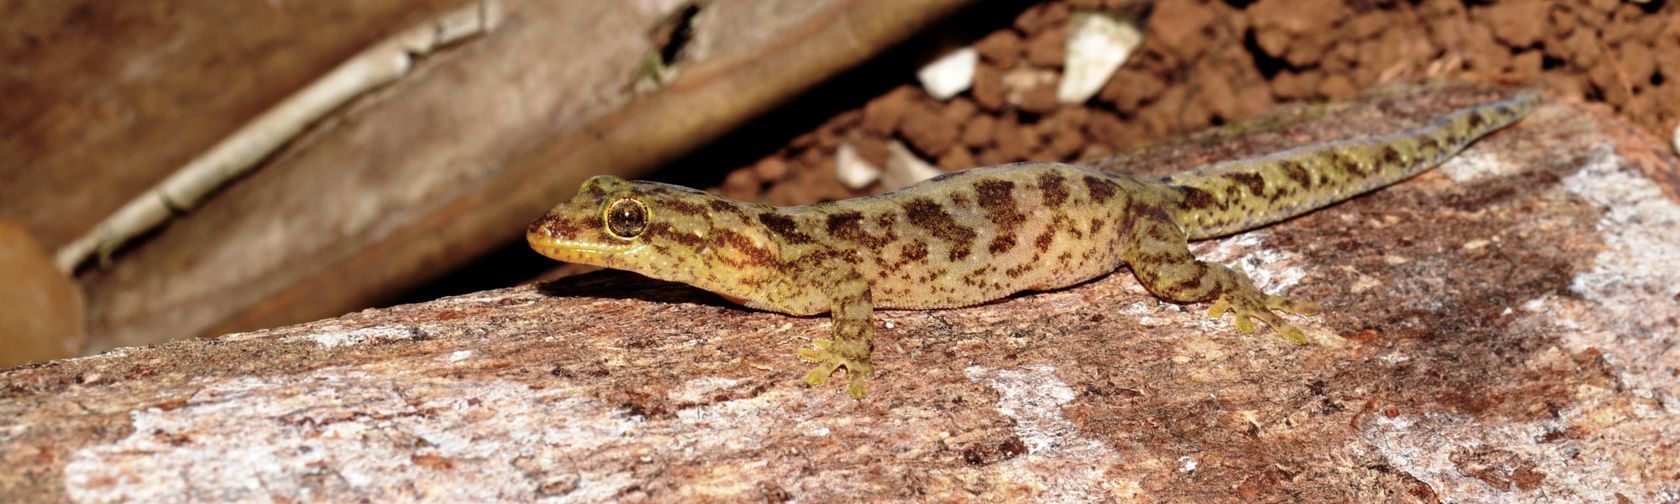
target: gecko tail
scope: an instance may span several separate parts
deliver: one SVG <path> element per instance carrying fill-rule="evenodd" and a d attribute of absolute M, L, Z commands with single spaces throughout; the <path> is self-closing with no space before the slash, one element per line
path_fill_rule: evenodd
<path fill-rule="evenodd" d="M 1258 157 L 1210 164 L 1164 178 L 1181 199 L 1178 220 L 1191 240 L 1227 235 L 1281 221 L 1400 181 L 1434 167 L 1487 134 L 1514 123 L 1537 106 L 1542 97 L 1536 92 L 1525 92 L 1514 97 L 1454 111 L 1423 127 L 1391 134 L 1310 145 Z"/>

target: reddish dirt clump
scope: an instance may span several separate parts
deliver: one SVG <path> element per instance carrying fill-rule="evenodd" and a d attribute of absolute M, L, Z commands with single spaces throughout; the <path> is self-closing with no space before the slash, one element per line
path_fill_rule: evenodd
<path fill-rule="evenodd" d="M 930 97 L 906 74 L 904 83 L 855 110 L 842 111 L 759 162 L 736 170 L 719 190 L 733 197 L 789 205 L 844 198 L 882 190 L 879 184 L 854 191 L 841 186 L 834 174 L 834 153 L 841 142 L 850 142 L 871 165 L 885 166 L 888 141 L 900 141 L 924 161 L 947 170 L 1027 160 L 1078 161 L 1156 142 L 1166 137 L 1250 118 L 1279 102 L 1347 98 L 1369 87 L 1393 82 L 1442 77 L 1524 83 L 1549 90 L 1553 96 L 1604 103 L 1664 139 L 1680 120 L 1680 8 L 1661 2 L 1519 0 L 1470 5 L 1454 0 L 1411 2 L 1351 2 L 1343 0 L 1261 0 L 1250 3 L 1191 0 L 1061 0 L 1031 5 L 1010 23 L 971 42 L 982 58 L 970 90 L 943 103 Z M 1146 34 L 1145 42 L 1087 104 L 1061 105 L 1054 101 L 1071 13 L 1099 11 L 1134 21 Z"/>

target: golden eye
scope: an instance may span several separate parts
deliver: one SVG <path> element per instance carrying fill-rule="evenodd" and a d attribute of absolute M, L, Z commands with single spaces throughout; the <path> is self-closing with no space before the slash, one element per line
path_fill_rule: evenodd
<path fill-rule="evenodd" d="M 645 204 L 638 200 L 630 198 L 625 198 L 614 201 L 605 207 L 604 218 L 607 231 L 613 236 L 623 239 L 632 239 L 644 232 L 647 226 L 649 213 Z"/>

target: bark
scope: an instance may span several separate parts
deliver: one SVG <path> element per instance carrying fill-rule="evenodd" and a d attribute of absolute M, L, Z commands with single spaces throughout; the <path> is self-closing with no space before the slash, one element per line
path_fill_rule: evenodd
<path fill-rule="evenodd" d="M 299 14 L 305 20 L 244 30 L 270 16 L 219 6 L 115 12 L 109 22 L 128 35 L 88 44 L 49 45 L 56 58 L 104 62 L 55 73 L 49 59 L 22 64 L 45 84 L 64 77 L 71 85 L 19 85 L 20 103 L 47 103 L 3 116 L 5 130 L 28 133 L 0 144 L 0 156 L 26 161 L 0 168 L 0 178 L 21 182 L 0 184 L 0 216 L 25 223 L 50 247 L 60 247 L 248 121 L 345 59 L 435 15 L 475 4 L 496 12 L 494 28 L 420 57 L 400 80 L 351 101 L 266 158 L 263 164 L 110 259 L 108 265 L 83 273 L 91 351 L 306 321 L 376 304 L 520 236 L 524 225 L 593 174 L 633 175 L 650 170 L 883 50 L 962 5 L 965 0 L 864 0 L 704 2 L 687 12 L 685 2 L 552 2 L 519 0 L 461 1 L 421 5 L 416 16 L 376 1 L 368 6 Z M 658 57 L 672 27 L 692 24 L 694 38 L 670 63 L 669 81 L 650 80 L 650 58 Z M 104 11 L 71 6 L 18 8 L 31 19 L 88 16 L 104 21 Z M 323 42 L 293 45 L 284 34 L 310 33 L 308 22 L 320 23 Z M 165 204 L 151 204 L 147 216 L 168 214 Z M 178 76 L 170 79 L 132 79 L 134 74 Z M 27 47 L 8 47 L 4 54 L 30 54 Z M 99 113 L 135 118 L 113 123 Z"/>
<path fill-rule="evenodd" d="M 1197 245 L 1202 258 L 1243 265 L 1263 288 L 1321 302 L 1327 313 L 1297 320 L 1313 343 L 1296 346 L 1270 334 L 1239 336 L 1226 319 L 1206 319 L 1203 305 L 1158 302 L 1124 271 L 1074 287 L 957 310 L 881 312 L 871 396 L 848 400 L 840 383 L 807 388 L 795 349 L 828 332 L 828 320 L 748 311 L 697 290 L 614 271 L 361 313 L 296 326 L 183 341 L 0 371 L 0 500 L 391 500 L 422 497 L 440 500 L 857 500 L 988 501 L 1024 499 L 1231 502 L 1454 502 L 1658 501 L 1673 493 L 1680 458 L 1679 366 L 1680 223 L 1679 162 L 1656 140 L 1598 108 L 1549 102 L 1519 124 L 1485 139 L 1440 168 L 1406 182 L 1279 225 Z M 1299 109 L 1121 158 L 1115 169 L 1154 176 L 1213 159 L 1253 155 L 1314 140 L 1390 131 L 1490 96 L 1476 88 L 1448 87 L 1385 94 L 1353 105 Z"/>

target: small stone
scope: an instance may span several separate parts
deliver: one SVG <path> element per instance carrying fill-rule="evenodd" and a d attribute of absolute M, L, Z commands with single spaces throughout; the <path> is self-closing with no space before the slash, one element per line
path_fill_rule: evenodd
<path fill-rule="evenodd" d="M 1272 93 L 1281 99 L 1288 100 L 1297 100 L 1310 98 L 1315 95 L 1318 85 L 1318 75 L 1312 71 L 1297 73 L 1293 71 L 1286 70 L 1278 73 L 1271 81 Z"/>
<path fill-rule="evenodd" d="M 1673 132 L 1671 142 L 1672 142 L 1672 146 L 1677 154 L 1680 154 L 1680 122 L 1677 122 Z"/>
<path fill-rule="evenodd" d="M 1134 112 L 1144 103 L 1154 99 L 1166 88 L 1166 84 L 1158 77 L 1152 73 L 1122 67 L 1110 78 L 1101 92 L 1100 99 L 1113 104 L 1116 110 L 1127 112 Z"/>
<path fill-rule="evenodd" d="M 976 66 L 979 60 L 979 53 L 973 47 L 964 47 L 948 53 L 921 68 L 917 73 L 917 77 L 929 95 L 941 101 L 948 99 L 970 88 L 973 83 Z"/>
<path fill-rule="evenodd" d="M 1024 10 L 1016 19 L 1015 28 L 1029 36 L 1040 32 L 1049 27 L 1059 24 L 1068 18 L 1070 11 L 1067 4 L 1056 2 L 1048 2 L 1033 5 Z"/>
<path fill-rule="evenodd" d="M 1630 83 L 1644 83 L 1649 82 L 1656 69 L 1655 58 L 1650 48 L 1645 42 L 1636 40 L 1629 40 L 1622 43 L 1617 52 L 1617 60 Z"/>
<path fill-rule="evenodd" d="M 1052 69 L 1060 67 L 1066 58 L 1066 50 L 1069 33 L 1068 27 L 1059 26 L 1041 32 L 1029 39 L 1026 52 L 1026 58 L 1029 63 L 1040 68 Z"/>
<path fill-rule="evenodd" d="M 977 107 L 973 101 L 964 97 L 956 97 L 947 104 L 941 114 L 942 118 L 948 123 L 953 124 L 961 124 L 967 121 L 977 113 Z"/>
<path fill-rule="evenodd" d="M 1008 68 L 1014 66 L 1023 49 L 1023 40 L 1012 30 L 1004 29 L 992 33 L 975 43 L 975 48 L 983 59 L 1001 68 Z"/>
<path fill-rule="evenodd" d="M 1327 77 L 1320 83 L 1319 92 L 1323 95 L 1335 99 L 1347 99 L 1357 94 L 1357 89 L 1351 78 L 1345 75 L 1336 74 Z"/>
<path fill-rule="evenodd" d="M 965 123 L 960 139 L 963 145 L 975 148 L 983 147 L 992 144 L 997 119 L 988 115 L 979 115 Z"/>
<path fill-rule="evenodd" d="M 894 141 L 888 142 L 889 158 L 886 168 L 880 180 L 885 190 L 894 190 L 940 175 L 942 171 L 918 157 L 901 143 Z"/>
<path fill-rule="evenodd" d="M 1232 88 L 1233 84 L 1225 71 L 1209 61 L 1198 65 L 1192 73 L 1191 82 L 1195 82 L 1196 96 L 1196 101 L 1206 106 L 1212 114 L 1225 119 L 1231 119 L 1237 116 L 1237 91 Z"/>
<path fill-rule="evenodd" d="M 1066 161 L 1071 160 L 1073 155 L 1079 151 L 1084 144 L 1084 140 L 1078 128 L 1059 128 L 1051 134 L 1049 143 L 1043 147 L 1045 154 L 1042 159 L 1057 161 Z"/>
<path fill-rule="evenodd" d="M 1541 38 L 1547 29 L 1547 12 L 1551 2 L 1536 0 L 1507 0 L 1492 3 L 1484 7 L 1477 7 L 1476 12 L 1493 31 L 1494 35 L 1507 46 L 1518 48 L 1530 47 Z"/>
<path fill-rule="evenodd" d="M 1003 81 L 1003 75 L 1001 71 L 987 64 L 982 64 L 976 71 L 972 92 L 972 96 L 977 104 L 991 111 L 1001 111 L 1007 103 L 1008 90 Z"/>
<path fill-rule="evenodd" d="M 1164 0 L 1156 3 L 1148 24 L 1151 35 L 1166 47 L 1177 48 L 1205 44 L 1196 40 L 1206 27 L 1218 21 L 1218 14 L 1202 3 L 1194 0 Z"/>
<path fill-rule="evenodd" d="M 1048 88 L 1048 99 L 1050 103 L 1054 104 L 1054 89 L 1059 76 L 1057 72 L 1026 67 L 1019 67 L 1003 75 L 1003 84 L 1008 93 L 1008 102 L 1017 106 L 1021 105 L 1027 93 L 1042 88 Z"/>
<path fill-rule="evenodd" d="M 1046 84 L 1028 90 L 1022 94 L 1019 106 L 1023 111 L 1038 114 L 1047 114 L 1053 112 L 1057 107 L 1056 90 L 1054 86 Z"/>
<path fill-rule="evenodd" d="M 1512 61 L 1512 73 L 1516 80 L 1524 82 L 1529 82 L 1539 77 L 1542 71 L 1543 65 L 1543 53 L 1539 50 L 1529 50 L 1518 54 Z"/>
<path fill-rule="evenodd" d="M 946 121 L 939 115 L 940 111 L 932 110 L 926 107 L 917 107 L 908 113 L 899 130 L 901 136 L 921 152 L 930 154 L 943 152 L 956 142 L 959 134 L 957 126 Z"/>
<path fill-rule="evenodd" d="M 1007 161 L 1023 160 L 1034 146 L 1029 146 L 1027 140 L 1029 136 L 1036 137 L 1032 132 L 1011 121 L 1006 120 L 997 122 L 995 137 L 995 148 L 991 152 L 995 153 L 1000 159 Z"/>
<path fill-rule="evenodd" d="M 856 134 L 849 141 L 855 148 L 862 159 L 874 166 L 884 166 L 888 158 L 887 139 L 866 134 Z"/>
<path fill-rule="evenodd" d="M 774 181 L 780 180 L 786 176 L 789 170 L 786 161 L 779 157 L 772 156 L 762 159 L 753 166 L 753 172 L 759 180 Z"/>
<path fill-rule="evenodd" d="M 724 180 L 723 188 L 727 196 L 737 199 L 747 200 L 756 199 L 759 190 L 760 182 L 752 169 L 738 169 L 729 173 Z"/>
<path fill-rule="evenodd" d="M 1066 40 L 1066 60 L 1057 91 L 1057 99 L 1060 103 L 1071 104 L 1083 103 L 1099 92 L 1131 54 L 1143 41 L 1142 34 L 1136 27 L 1102 14 L 1081 13 L 1074 16 Z"/>
<path fill-rule="evenodd" d="M 853 190 L 859 190 L 873 183 L 882 176 L 882 170 L 870 164 L 862 158 L 850 143 L 843 143 L 837 149 L 835 158 L 836 174 L 839 181 L 847 188 Z"/>
<path fill-rule="evenodd" d="M 1103 110 L 1094 110 L 1086 122 L 1083 129 L 1092 144 L 1121 145 L 1126 145 L 1126 141 L 1130 133 L 1124 121 L 1116 114 Z"/>
<path fill-rule="evenodd" d="M 864 108 L 861 127 L 866 131 L 881 136 L 888 136 L 897 129 L 905 114 L 914 104 L 912 93 L 914 88 L 909 86 L 900 86 L 886 94 L 871 100 Z"/>
<path fill-rule="evenodd" d="M 940 156 L 938 163 L 939 168 L 946 171 L 953 171 L 971 168 L 976 166 L 974 158 L 967 148 L 960 146 L 955 146 L 944 154 Z"/>

